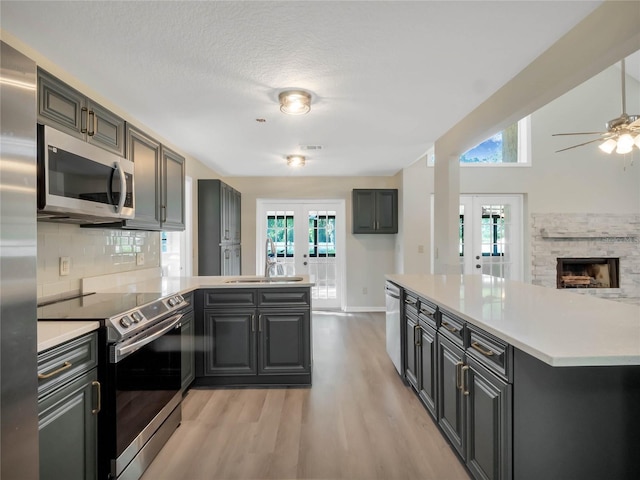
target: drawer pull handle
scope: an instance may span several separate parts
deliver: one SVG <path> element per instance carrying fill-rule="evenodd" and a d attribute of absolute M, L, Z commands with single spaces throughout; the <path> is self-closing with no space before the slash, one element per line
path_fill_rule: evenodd
<path fill-rule="evenodd" d="M 468 376 L 466 372 L 471 368 L 467 365 L 465 365 L 461 367 L 462 386 L 463 394 L 463 395 L 467 396 L 470 394 L 468 384 Z"/>
<path fill-rule="evenodd" d="M 420 312 L 429 318 L 433 320 L 435 320 L 435 315 L 432 313 L 423 309 L 420 309 Z"/>
<path fill-rule="evenodd" d="M 38 374 L 38 379 L 47 379 L 56 375 L 70 368 L 71 368 L 72 364 L 71 362 L 65 361 L 63 365 L 59 368 L 46 374 Z"/>
<path fill-rule="evenodd" d="M 101 408 L 101 384 L 97 381 L 93 381 L 92 384 L 93 387 L 96 387 L 97 393 L 97 406 L 96 408 L 92 410 L 92 414 L 96 414 L 100 412 Z"/>
<path fill-rule="evenodd" d="M 483 348 L 482 347 L 478 342 L 472 342 L 470 346 L 482 354 L 486 356 L 493 356 L 494 352 L 491 350 L 487 350 Z"/>
<path fill-rule="evenodd" d="M 417 306 L 417 302 L 412 301 L 407 299 L 405 299 L 405 303 L 409 305 L 414 306 L 414 307 Z"/>
<path fill-rule="evenodd" d="M 457 333 L 459 330 L 448 323 L 443 321 L 442 324 L 443 327 L 447 330 L 453 333 Z"/>

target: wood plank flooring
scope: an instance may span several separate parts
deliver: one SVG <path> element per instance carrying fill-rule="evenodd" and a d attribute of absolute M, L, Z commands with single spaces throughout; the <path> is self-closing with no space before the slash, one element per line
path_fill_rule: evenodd
<path fill-rule="evenodd" d="M 192 389 L 187 393 L 182 406 L 182 423 L 145 473 L 141 480 L 281 479 L 374 479 L 467 480 L 469 476 L 413 392 L 403 384 L 386 353 L 385 344 L 385 321 L 383 313 L 313 312 L 313 386 L 309 388 L 267 389 Z"/>

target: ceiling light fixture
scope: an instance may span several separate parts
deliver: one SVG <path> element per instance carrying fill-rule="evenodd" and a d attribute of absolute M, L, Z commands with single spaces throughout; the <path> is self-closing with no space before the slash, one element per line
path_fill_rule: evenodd
<path fill-rule="evenodd" d="M 288 166 L 295 167 L 300 167 L 305 165 L 306 160 L 305 156 L 299 155 L 290 155 L 286 157 L 287 163 Z"/>
<path fill-rule="evenodd" d="M 308 92 L 301 90 L 288 90 L 280 93 L 279 95 L 280 109 L 282 113 L 293 115 L 301 115 L 310 112 L 311 96 Z"/>

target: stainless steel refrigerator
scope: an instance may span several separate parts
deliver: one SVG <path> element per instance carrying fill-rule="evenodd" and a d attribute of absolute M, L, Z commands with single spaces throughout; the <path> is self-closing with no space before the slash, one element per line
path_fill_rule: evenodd
<path fill-rule="evenodd" d="M 15 479 L 26 480 L 38 478 L 37 348 L 37 306 L 36 258 L 37 242 L 36 213 L 36 63 L 4 42 L 0 43 L 0 294 L 0 478 L 7 480 Z"/>

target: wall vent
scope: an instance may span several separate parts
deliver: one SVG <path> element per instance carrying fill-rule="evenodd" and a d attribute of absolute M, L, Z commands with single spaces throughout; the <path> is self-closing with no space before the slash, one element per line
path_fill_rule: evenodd
<path fill-rule="evenodd" d="M 323 146 L 321 145 L 300 145 L 299 148 L 303 151 L 318 151 L 323 149 Z"/>

